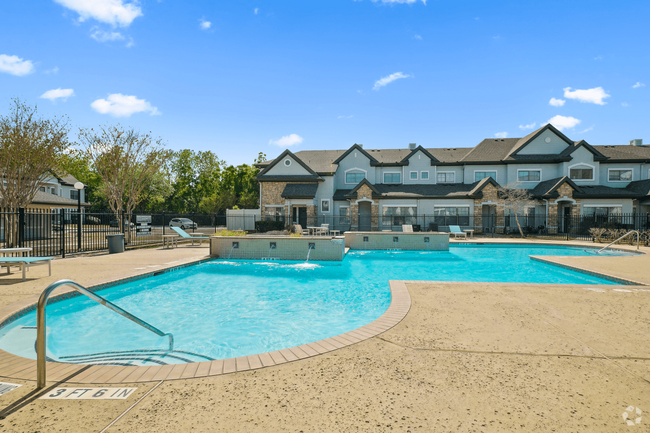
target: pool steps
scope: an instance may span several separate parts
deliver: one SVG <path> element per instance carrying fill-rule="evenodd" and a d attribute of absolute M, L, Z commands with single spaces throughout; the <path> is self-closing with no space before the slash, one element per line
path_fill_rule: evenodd
<path fill-rule="evenodd" d="M 140 366 L 163 365 L 196 362 L 213 361 L 213 358 L 203 355 L 181 350 L 164 350 L 153 349 L 147 350 L 112 351 L 80 355 L 61 356 L 57 359 L 48 359 L 48 361 L 77 364 L 109 365 L 128 366 Z"/>

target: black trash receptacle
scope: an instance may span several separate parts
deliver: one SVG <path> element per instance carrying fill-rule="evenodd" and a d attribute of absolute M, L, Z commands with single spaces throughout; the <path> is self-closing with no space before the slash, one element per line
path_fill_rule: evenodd
<path fill-rule="evenodd" d="M 108 241 L 108 248 L 110 254 L 124 252 L 124 242 L 125 236 L 122 232 L 117 234 L 110 234 L 105 236 Z"/>
<path fill-rule="evenodd" d="M 438 230 L 438 223 L 432 222 L 429 223 L 429 228 L 428 230 L 433 232 L 437 232 Z"/>

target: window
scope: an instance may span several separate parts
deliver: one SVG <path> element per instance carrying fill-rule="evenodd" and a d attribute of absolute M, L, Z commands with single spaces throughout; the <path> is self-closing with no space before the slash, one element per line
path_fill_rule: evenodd
<path fill-rule="evenodd" d="M 342 224 L 349 224 L 350 222 L 350 211 L 349 207 L 343 207 L 339 208 L 339 223 Z"/>
<path fill-rule="evenodd" d="M 454 183 L 455 181 L 455 173 L 453 172 L 438 172 L 437 175 L 437 183 Z"/>
<path fill-rule="evenodd" d="M 434 207 L 434 221 L 440 226 L 456 225 L 463 226 L 469 226 L 469 207 Z"/>
<path fill-rule="evenodd" d="M 324 213 L 329 213 L 330 211 L 330 200 L 328 199 L 325 199 L 321 200 L 321 212 Z"/>
<path fill-rule="evenodd" d="M 384 206 L 382 210 L 382 225 L 385 226 L 392 226 L 390 225 L 400 226 L 404 224 L 416 224 L 417 207 L 413 206 L 414 207 L 406 206 L 402 207 Z"/>
<path fill-rule="evenodd" d="M 357 184 L 362 181 L 365 177 L 366 176 L 365 172 L 361 171 L 353 171 L 351 172 L 347 172 L 346 175 L 346 183 L 349 184 Z"/>
<path fill-rule="evenodd" d="M 46 192 L 45 187 L 41 187 L 38 189 L 42 192 L 45 192 L 45 190 Z M 6 184 L 5 185 L 6 187 Z"/>
<path fill-rule="evenodd" d="M 285 159 L 284 162 L 285 166 L 290 166 L 291 164 L 291 160 L 289 159 Z"/>
<path fill-rule="evenodd" d="M 428 180 L 429 178 L 429 172 L 427 171 L 422 171 L 421 173 L 420 171 L 420 176 L 421 180 Z"/>
<path fill-rule="evenodd" d="M 541 180 L 541 170 L 518 170 L 518 181 L 522 182 L 525 181 L 535 181 L 537 182 Z"/>
<path fill-rule="evenodd" d="M 418 172 L 416 171 L 411 171 L 410 174 L 410 179 L 413 180 L 417 180 L 418 178 Z"/>
<path fill-rule="evenodd" d="M 575 180 L 594 180 L 594 170 L 592 167 L 582 166 L 578 166 L 574 168 L 570 168 L 569 175 L 570 179 Z"/>
<path fill-rule="evenodd" d="M 400 183 L 401 179 L 401 174 L 399 173 L 384 173 L 384 183 Z"/>
<path fill-rule="evenodd" d="M 599 223 L 622 223 L 623 216 L 622 215 L 622 206 L 602 206 L 596 207 L 584 206 L 583 209 L 583 215 L 592 218 Z"/>
<path fill-rule="evenodd" d="M 474 172 L 475 176 L 475 182 L 481 180 L 485 178 L 490 177 L 495 180 L 496 180 L 496 171 L 476 171 Z"/>
<path fill-rule="evenodd" d="M 57 195 L 56 189 L 55 187 L 51 187 L 50 190 L 50 194 L 55 195 Z"/>
<path fill-rule="evenodd" d="M 284 221 L 284 206 L 265 206 L 265 221 Z"/>
<path fill-rule="evenodd" d="M 632 181 L 633 173 L 632 169 L 609 169 L 608 172 L 608 177 L 610 182 L 628 182 Z"/>
<path fill-rule="evenodd" d="M 70 190 L 70 199 L 74 200 L 78 200 L 79 198 L 79 191 L 75 189 L 74 190 Z"/>

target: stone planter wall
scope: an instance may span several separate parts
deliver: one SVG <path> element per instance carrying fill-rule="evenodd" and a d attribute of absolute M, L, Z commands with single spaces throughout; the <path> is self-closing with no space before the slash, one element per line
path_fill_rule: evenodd
<path fill-rule="evenodd" d="M 342 261 L 344 256 L 345 248 L 343 239 L 335 239 L 320 237 L 285 237 L 263 236 L 215 236 L 210 238 L 210 254 L 223 259 L 284 260 L 293 260 L 302 261 L 307 259 L 308 251 L 310 261 Z M 275 248 L 270 248 L 271 243 L 275 243 Z M 309 244 L 313 244 L 313 248 L 309 251 Z M 234 249 L 233 244 L 237 245 Z"/>
<path fill-rule="evenodd" d="M 345 247 L 355 250 L 387 250 L 392 249 L 422 251 L 449 251 L 449 233 L 423 232 L 406 233 L 402 232 L 345 232 Z"/>

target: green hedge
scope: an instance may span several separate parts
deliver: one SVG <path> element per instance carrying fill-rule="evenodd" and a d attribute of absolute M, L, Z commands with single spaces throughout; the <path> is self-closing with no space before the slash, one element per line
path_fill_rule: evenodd
<path fill-rule="evenodd" d="M 258 232 L 262 233 L 270 231 L 279 231 L 284 230 L 284 221 L 255 221 L 255 227 Z"/>

